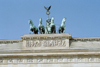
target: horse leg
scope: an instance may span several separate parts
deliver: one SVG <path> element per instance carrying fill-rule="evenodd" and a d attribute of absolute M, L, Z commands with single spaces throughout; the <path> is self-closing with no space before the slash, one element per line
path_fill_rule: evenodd
<path fill-rule="evenodd" d="M 63 33 L 63 30 L 61 30 L 61 33 Z"/>
<path fill-rule="evenodd" d="M 59 33 L 62 33 L 60 31 L 59 29 Z"/>
<path fill-rule="evenodd" d="M 49 34 L 49 32 L 46 28 L 46 34 Z"/>
<path fill-rule="evenodd" d="M 44 34 L 44 30 L 42 28 L 42 34 Z"/>
<path fill-rule="evenodd" d="M 43 34 L 42 28 L 41 30 L 41 34 Z"/>
<path fill-rule="evenodd" d="M 36 34 L 38 34 L 38 30 L 37 28 Z"/>
<path fill-rule="evenodd" d="M 43 34 L 43 29 L 41 29 L 41 33 Z"/>
<path fill-rule="evenodd" d="M 64 28 L 64 34 L 65 32 L 65 26 Z"/>
<path fill-rule="evenodd" d="M 64 27 L 64 34 L 65 32 L 65 25 Z"/>
<path fill-rule="evenodd" d="M 34 34 L 38 34 L 38 31 L 35 31 Z"/>
<path fill-rule="evenodd" d="M 54 33 L 56 33 L 56 30 L 54 26 Z"/>
<path fill-rule="evenodd" d="M 29 29 L 29 34 L 31 34 L 31 29 Z"/>
<path fill-rule="evenodd" d="M 38 34 L 38 32 L 35 33 Z"/>
<path fill-rule="evenodd" d="M 43 35 L 45 32 L 45 28 L 43 26 L 42 31 Z"/>
<path fill-rule="evenodd" d="M 54 28 L 54 33 L 56 33 L 55 29 Z"/>
<path fill-rule="evenodd" d="M 59 34 L 60 33 L 63 31 L 59 30 Z"/>
<path fill-rule="evenodd" d="M 46 34 L 46 29 L 44 33 Z"/>
<path fill-rule="evenodd" d="M 42 27 L 41 29 L 41 34 L 43 34 Z"/>
<path fill-rule="evenodd" d="M 61 29 L 59 28 L 58 32 L 60 33 Z"/>
<path fill-rule="evenodd" d="M 38 33 L 36 31 L 36 30 L 34 30 L 34 34 Z"/>
<path fill-rule="evenodd" d="M 62 29 L 62 33 L 66 32 L 64 30 L 64 29 Z"/>
<path fill-rule="evenodd" d="M 45 29 L 43 27 L 42 29 L 42 34 L 46 33 L 45 32 Z"/>
<path fill-rule="evenodd" d="M 54 30 L 52 26 L 51 29 L 51 34 L 54 33 Z"/>
<path fill-rule="evenodd" d="M 41 35 L 41 30 L 39 30 L 39 31 Z"/>

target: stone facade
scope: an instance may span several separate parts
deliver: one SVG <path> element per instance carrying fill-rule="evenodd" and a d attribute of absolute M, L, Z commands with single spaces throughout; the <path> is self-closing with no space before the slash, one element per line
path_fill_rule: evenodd
<path fill-rule="evenodd" d="M 37 34 L 30 34 L 32 35 L 27 35 L 21 36 L 21 39 L 19 40 L 0 40 L 0 67 L 100 67 L 100 37 L 96 37 L 80 38 L 72 38 L 70 34 Z"/>

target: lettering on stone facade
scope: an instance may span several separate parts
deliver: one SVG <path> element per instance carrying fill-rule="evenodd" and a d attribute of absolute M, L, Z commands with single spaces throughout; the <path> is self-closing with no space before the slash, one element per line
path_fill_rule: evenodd
<path fill-rule="evenodd" d="M 28 64 L 29 63 L 33 63 L 33 59 L 27 59 Z"/>
<path fill-rule="evenodd" d="M 65 47 L 66 45 L 66 44 L 65 40 L 39 40 L 41 41 L 37 40 L 30 40 L 28 41 L 27 39 L 26 43 L 26 47 Z"/>
<path fill-rule="evenodd" d="M 67 56 L 69 57 L 65 56 L 67 57 L 38 57 L 34 58 L 36 57 L 32 58 L 26 58 L 28 57 L 24 58 L 10 58 L 6 59 L 8 58 L 2 59 L 4 58 L 0 59 L 0 63 L 2 64 L 3 63 L 9 64 L 16 63 L 16 64 L 21 63 L 72 63 L 75 62 L 73 63 L 77 62 L 76 63 L 81 62 L 85 63 L 83 62 L 87 63 L 96 62 L 100 62 L 100 57 L 95 57 L 97 56 L 93 57 L 89 56 L 90 57 L 85 57 L 77 56 L 77 58 L 73 56 Z M 4 61 L 6 62 L 3 62 Z"/>
<path fill-rule="evenodd" d="M 18 59 L 18 63 L 23 63 L 24 60 L 22 59 Z"/>
<path fill-rule="evenodd" d="M 12 63 L 17 63 L 19 61 L 16 59 L 11 60 L 14 62 Z"/>
<path fill-rule="evenodd" d="M 55 60 L 51 58 L 49 58 L 47 62 L 51 63 L 52 62 Z"/>
<path fill-rule="evenodd" d="M 8 63 L 13 63 L 13 60 L 12 59 L 8 59 Z"/>
<path fill-rule="evenodd" d="M 92 62 L 93 60 L 93 58 L 91 57 L 89 57 L 89 62 Z"/>
<path fill-rule="evenodd" d="M 72 60 L 73 59 L 69 57 L 67 58 L 68 62 L 71 62 Z"/>
<path fill-rule="evenodd" d="M 82 60 L 82 58 L 80 56 L 78 59 L 78 62 L 81 62 Z"/>
<path fill-rule="evenodd" d="M 3 63 L 3 59 L 0 59 L 0 63 Z"/>
<path fill-rule="evenodd" d="M 64 59 L 60 58 L 59 57 L 58 62 L 63 62 L 63 60 Z"/>
<path fill-rule="evenodd" d="M 44 59 L 40 58 L 38 60 L 39 63 L 43 62 L 43 60 Z"/>

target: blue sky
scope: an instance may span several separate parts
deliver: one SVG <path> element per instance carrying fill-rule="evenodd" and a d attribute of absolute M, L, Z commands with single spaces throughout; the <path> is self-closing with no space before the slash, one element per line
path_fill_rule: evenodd
<path fill-rule="evenodd" d="M 31 19 L 36 27 L 38 27 L 40 17 L 44 21 L 42 22 L 45 27 L 46 25 L 46 18 L 47 20 L 46 9 L 45 11 L 44 6 L 48 6 L 47 7 L 51 5 L 50 13 L 51 11 L 51 13 L 49 17 L 53 17 L 55 18 L 54 23 L 56 24 L 57 28 L 61 25 L 61 22 L 64 17 L 68 18 L 67 19 L 65 25 L 66 23 L 66 33 L 68 33 L 72 35 L 72 37 L 100 37 L 100 0 L 0 0 L 0 39 L 20 39 L 20 36 L 23 36 L 25 34 L 29 34 L 29 27 L 28 20 Z"/>

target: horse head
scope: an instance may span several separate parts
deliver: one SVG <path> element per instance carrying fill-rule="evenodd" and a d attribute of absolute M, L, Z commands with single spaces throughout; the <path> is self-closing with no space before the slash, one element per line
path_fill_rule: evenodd
<path fill-rule="evenodd" d="M 64 23 L 65 25 L 66 19 L 67 18 L 63 18 L 62 23 Z"/>
<path fill-rule="evenodd" d="M 30 25 L 31 23 L 31 19 L 30 18 L 28 22 L 29 22 Z"/>
<path fill-rule="evenodd" d="M 54 17 L 52 17 L 50 26 L 51 28 L 51 33 L 56 33 L 56 28 L 54 22 Z"/>
<path fill-rule="evenodd" d="M 52 17 L 51 22 L 52 23 L 54 23 L 54 17 Z"/>
<path fill-rule="evenodd" d="M 33 23 L 31 19 L 29 19 L 29 24 L 33 25 Z"/>
<path fill-rule="evenodd" d="M 39 19 L 40 24 L 42 24 L 42 18 Z"/>

